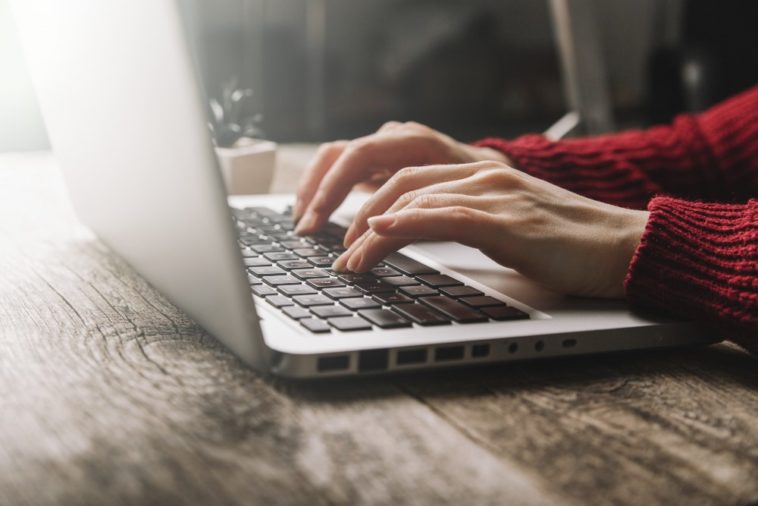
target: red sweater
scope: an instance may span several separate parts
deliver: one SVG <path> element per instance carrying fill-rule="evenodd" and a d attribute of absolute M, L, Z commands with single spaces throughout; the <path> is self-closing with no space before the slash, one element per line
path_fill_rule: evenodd
<path fill-rule="evenodd" d="M 502 151 L 522 170 L 562 187 L 597 200 L 625 207 L 650 210 L 650 217 L 641 241 L 630 264 L 625 283 L 627 297 L 633 305 L 661 308 L 684 317 L 698 318 L 712 324 L 721 337 L 731 339 L 758 354 L 758 192 L 758 86 L 753 88 L 697 116 L 681 115 L 670 125 L 595 137 L 552 142 L 540 135 L 526 135 L 513 140 L 490 138 L 475 143 Z"/>

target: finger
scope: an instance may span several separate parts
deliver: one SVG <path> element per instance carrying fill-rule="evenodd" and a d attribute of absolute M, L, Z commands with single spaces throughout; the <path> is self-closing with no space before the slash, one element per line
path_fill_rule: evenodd
<path fill-rule="evenodd" d="M 314 195 L 307 207 L 296 232 L 302 234 L 312 233 L 323 225 L 328 219 L 331 214 L 342 202 L 355 184 L 364 180 L 372 173 L 379 169 L 387 168 L 396 169 L 408 156 L 404 148 L 406 143 L 413 139 L 403 136 L 386 133 L 376 133 L 349 143 L 339 157 L 322 178 Z"/>
<path fill-rule="evenodd" d="M 375 266 L 390 253 L 398 250 L 414 242 L 415 238 L 408 237 L 394 238 L 381 236 L 368 229 L 360 247 L 355 250 L 347 263 L 347 269 L 353 272 L 360 273 L 367 272 Z"/>
<path fill-rule="evenodd" d="M 323 177 L 344 150 L 348 141 L 336 141 L 334 142 L 322 144 L 319 148 L 315 156 L 306 169 L 298 184 L 296 201 L 293 211 L 293 218 L 296 222 L 300 220 L 307 206 L 310 202 Z"/>
<path fill-rule="evenodd" d="M 452 193 L 441 193 L 443 192 L 426 195 L 421 195 L 408 205 L 408 207 L 417 208 L 421 207 L 428 208 L 461 206 L 460 205 L 476 209 L 485 210 L 498 207 L 498 199 L 491 197 L 477 197 Z M 333 264 L 333 268 L 338 271 L 353 270 L 353 267 L 359 263 L 360 254 L 356 255 L 356 252 L 372 234 L 372 230 L 369 228 L 342 253 Z M 398 248 L 403 247 L 399 244 Z"/>
<path fill-rule="evenodd" d="M 366 201 L 355 216 L 345 235 L 344 243 L 347 248 L 355 239 L 368 229 L 367 219 L 371 216 L 382 214 L 403 195 L 423 187 L 445 182 L 458 180 L 472 175 L 481 170 L 485 165 L 478 163 L 473 164 L 447 165 L 437 165 L 418 167 L 408 167 L 399 171 Z M 412 199 L 412 193 L 407 199 Z"/>
<path fill-rule="evenodd" d="M 389 121 L 385 123 L 376 131 L 379 132 L 385 132 L 394 130 L 403 125 L 403 123 L 402 122 L 394 121 Z"/>
<path fill-rule="evenodd" d="M 479 202 L 482 198 L 480 188 L 472 182 L 473 175 L 463 179 L 435 184 L 406 193 L 400 196 L 383 214 L 391 214 L 407 208 L 431 208 L 461 205 L 480 208 L 478 204 L 473 206 L 473 202 Z"/>
<path fill-rule="evenodd" d="M 479 249 L 489 249 L 494 241 L 503 234 L 493 216 L 485 211 L 462 206 L 406 209 L 396 213 L 373 217 L 369 220 L 373 234 L 369 234 L 362 244 L 352 255 L 361 259 L 349 268 L 358 272 L 366 271 L 396 249 L 419 239 L 453 241 Z"/>
<path fill-rule="evenodd" d="M 341 272 L 349 270 L 348 265 L 350 259 L 355 251 L 360 247 L 363 242 L 367 237 L 371 231 L 369 230 L 360 237 L 344 252 L 333 262 L 332 267 L 335 271 Z"/>

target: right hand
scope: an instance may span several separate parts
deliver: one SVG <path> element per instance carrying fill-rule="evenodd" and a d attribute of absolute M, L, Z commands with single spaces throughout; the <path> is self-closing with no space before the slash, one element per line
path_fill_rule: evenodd
<path fill-rule="evenodd" d="M 297 192 L 297 198 L 292 217 L 297 221 L 296 234 L 312 234 L 324 225 L 356 184 L 368 182 L 375 190 L 401 169 L 411 166 L 421 166 L 435 164 L 458 164 L 489 160 L 511 163 L 502 153 L 489 148 L 473 146 L 459 142 L 448 136 L 418 123 L 388 122 L 374 134 L 350 141 L 339 141 L 323 144 L 301 178 Z M 344 242 L 349 245 L 354 239 L 349 232 Z"/>

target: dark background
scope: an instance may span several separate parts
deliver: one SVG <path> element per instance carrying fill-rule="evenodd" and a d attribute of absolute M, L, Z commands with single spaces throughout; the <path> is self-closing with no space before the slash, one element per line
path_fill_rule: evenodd
<path fill-rule="evenodd" d="M 258 100 L 252 107 L 263 115 L 262 127 L 270 138 L 280 141 L 317 141 L 361 135 L 373 131 L 386 120 L 420 120 L 464 140 L 491 134 L 507 136 L 546 128 L 566 111 L 548 2 L 531 0 L 335 0 L 283 1 L 227 0 L 219 2 L 186 2 L 187 9 L 194 14 L 193 33 L 208 92 L 213 95 L 230 75 L 256 90 Z M 640 126 L 667 121 L 677 112 L 700 110 L 758 81 L 758 1 L 662 0 L 598 0 L 593 3 L 618 126 Z"/>
<path fill-rule="evenodd" d="M 313 141 L 355 137 L 373 131 L 387 120 L 415 120 L 429 124 L 466 141 L 486 135 L 511 136 L 526 132 L 544 130 L 566 111 L 548 2 L 538 0 L 217 0 L 182 0 L 189 33 L 208 96 L 219 97 L 222 87 L 233 79 L 256 92 L 247 108 L 247 113 L 263 115 L 260 125 L 266 137 L 280 142 Z M 592 0 L 616 123 L 621 129 L 668 121 L 678 111 L 698 111 L 758 81 L 758 2 L 751 0 Z M 46 140 L 5 1 L 0 0 L 0 70 L 6 69 L 0 83 L 0 151 L 46 148 Z"/>

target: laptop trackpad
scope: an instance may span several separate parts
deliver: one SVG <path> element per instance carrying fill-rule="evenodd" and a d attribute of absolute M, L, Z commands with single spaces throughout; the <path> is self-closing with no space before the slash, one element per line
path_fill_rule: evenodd
<path fill-rule="evenodd" d="M 556 310 L 596 310 L 621 309 L 626 307 L 624 300 L 610 300 L 568 296 L 548 290 L 511 269 L 501 266 L 477 250 L 457 243 L 447 242 L 418 242 L 406 249 L 410 254 L 417 253 L 431 261 L 426 263 L 436 263 L 491 288 L 496 291 L 534 308 L 549 313 Z"/>

